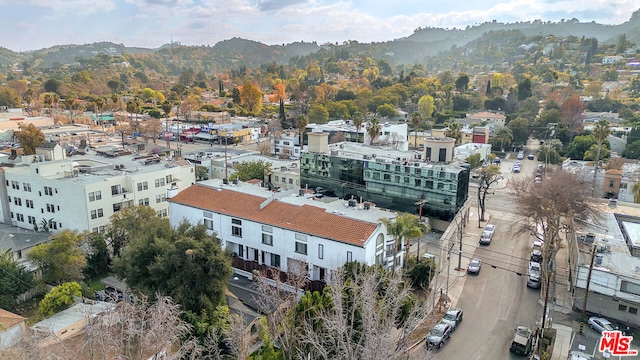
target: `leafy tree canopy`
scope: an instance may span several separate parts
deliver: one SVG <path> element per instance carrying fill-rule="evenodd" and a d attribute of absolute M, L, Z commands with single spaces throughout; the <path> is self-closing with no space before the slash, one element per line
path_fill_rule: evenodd
<path fill-rule="evenodd" d="M 49 316 L 66 309 L 74 303 L 74 297 L 82 297 L 81 285 L 76 282 L 67 282 L 53 288 L 39 303 L 39 311 L 45 316 Z"/>
<path fill-rule="evenodd" d="M 45 137 L 41 130 L 31 123 L 25 124 L 19 124 L 19 131 L 14 132 L 14 135 L 19 142 L 24 154 L 27 155 L 35 154 L 35 148 L 45 141 Z"/>
<path fill-rule="evenodd" d="M 68 230 L 64 230 L 54 236 L 54 240 L 48 243 L 38 245 L 26 256 L 37 265 L 42 272 L 42 279 L 49 284 L 61 284 L 65 282 L 75 281 L 79 281 L 84 278 L 83 271 L 87 263 L 84 252 L 80 249 L 80 244 L 83 240 L 81 235 L 74 231 Z"/>
<path fill-rule="evenodd" d="M 239 179 L 241 181 L 246 181 L 254 179 L 258 179 L 260 180 L 264 179 L 264 175 L 271 169 L 271 163 L 261 160 L 257 160 L 255 161 L 248 161 L 239 163 L 234 165 L 235 174 L 234 172 L 230 177 L 231 180 L 235 179 Z"/>
<path fill-rule="evenodd" d="M 9 309 L 13 309 L 16 304 L 16 300 L 17 296 L 32 288 L 34 281 L 33 274 L 24 267 L 16 262 L 13 258 L 9 249 L 0 252 L 0 308 Z"/>

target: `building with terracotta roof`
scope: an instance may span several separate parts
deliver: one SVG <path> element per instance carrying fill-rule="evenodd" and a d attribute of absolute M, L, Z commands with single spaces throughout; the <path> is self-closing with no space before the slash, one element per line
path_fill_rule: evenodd
<path fill-rule="evenodd" d="M 170 218 L 172 226 L 176 226 L 183 220 L 193 223 L 202 223 L 220 239 L 222 246 L 234 253 L 234 267 L 238 270 L 252 270 L 251 265 L 272 267 L 285 271 L 304 266 L 308 268 L 311 280 L 323 280 L 329 271 L 351 261 L 388 266 L 393 266 L 395 239 L 388 235 L 385 226 L 377 220 L 381 218 L 394 219 L 397 213 L 380 209 L 369 203 L 361 203 L 354 199 L 349 201 L 320 197 L 300 189 L 276 192 L 271 191 L 261 185 L 238 182 L 227 184 L 217 179 L 198 183 L 169 198 Z M 397 265 L 402 264 L 404 253 L 401 247 L 397 252 Z"/>
<path fill-rule="evenodd" d="M 26 319 L 23 317 L 0 308 L 0 351 L 8 348 L 20 342 L 26 330 Z"/>

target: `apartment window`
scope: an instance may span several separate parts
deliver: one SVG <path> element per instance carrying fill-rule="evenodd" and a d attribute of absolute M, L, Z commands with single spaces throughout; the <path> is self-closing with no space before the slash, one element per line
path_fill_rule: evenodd
<path fill-rule="evenodd" d="M 289 184 L 293 184 L 293 179 L 290 178 L 289 180 L 288 178 Z"/>
<path fill-rule="evenodd" d="M 104 216 L 103 209 L 101 208 L 99 209 L 97 209 L 97 214 L 99 218 L 103 217 Z"/>
<path fill-rule="evenodd" d="M 415 179 L 415 183 L 413 184 L 417 187 L 420 187 L 421 185 L 421 179 Z"/>
<path fill-rule="evenodd" d="M 295 252 L 300 254 L 307 255 L 307 244 L 305 243 L 299 242 L 295 242 Z"/>
<path fill-rule="evenodd" d="M 391 179 L 391 175 L 386 173 L 384 174 L 383 175 L 383 180 L 386 181 L 390 181 Z"/>
<path fill-rule="evenodd" d="M 639 309 L 632 307 L 628 307 L 630 308 L 628 310 L 630 314 L 635 314 L 633 315 L 637 314 L 638 310 Z"/>
<path fill-rule="evenodd" d="M 374 172 L 372 173 L 373 177 L 372 176 L 373 180 L 380 180 L 380 173 Z"/>
<path fill-rule="evenodd" d="M 34 204 L 32 200 L 26 199 L 25 201 L 26 207 L 34 209 L 32 208 L 34 208 Z"/>
<path fill-rule="evenodd" d="M 163 209 L 162 208 L 161 213 L 162 216 L 160 217 L 166 217 L 168 216 L 168 212 L 167 209 Z"/>
<path fill-rule="evenodd" d="M 19 182 L 17 181 L 11 181 L 12 190 L 13 189 L 19 190 L 20 189 Z"/>
<path fill-rule="evenodd" d="M 53 221 L 49 221 L 49 228 L 52 229 L 57 230 L 58 226 L 57 222 Z"/>
<path fill-rule="evenodd" d="M 280 255 L 274 254 L 270 254 L 271 266 L 274 267 L 280 268 L 281 264 L 280 263 Z"/>
<path fill-rule="evenodd" d="M 621 311 L 622 311 L 626 312 L 627 310 L 627 306 L 622 304 L 619 304 L 618 306 L 618 310 Z"/>
<path fill-rule="evenodd" d="M 614 180 L 610 180 L 609 183 L 609 187 L 612 188 L 614 187 Z"/>
<path fill-rule="evenodd" d="M 276 175 L 275 178 L 275 182 L 279 182 L 279 176 Z"/>
<path fill-rule="evenodd" d="M 53 191 L 51 187 L 49 187 L 45 186 L 44 189 L 45 195 L 53 196 Z"/>
<path fill-rule="evenodd" d="M 160 203 L 166 201 L 166 194 L 162 194 L 160 195 L 156 195 L 156 203 Z"/>
<path fill-rule="evenodd" d="M 238 237 L 242 237 L 242 226 L 241 228 L 242 223 L 241 220 L 237 219 L 232 219 L 232 235 Z"/>
<path fill-rule="evenodd" d="M 36 224 L 36 218 L 33 216 L 28 216 L 28 223 L 31 224 Z"/>
<path fill-rule="evenodd" d="M 273 232 L 273 228 L 269 226 L 265 225 L 262 225 L 262 231 L 264 232 L 271 233 Z"/>
<path fill-rule="evenodd" d="M 244 258 L 244 246 L 242 245 L 238 245 L 238 255 L 240 258 Z"/>
<path fill-rule="evenodd" d="M 46 204 L 46 206 L 47 212 L 54 213 L 55 213 L 55 206 L 52 204 Z"/>
<path fill-rule="evenodd" d="M 24 182 L 23 185 L 24 190 L 28 192 L 29 192 L 33 191 L 31 189 L 31 184 L 29 183 Z"/>
<path fill-rule="evenodd" d="M 137 184 L 137 187 L 138 191 L 147 190 L 148 188 L 148 183 L 149 182 L 145 181 Z"/>
<path fill-rule="evenodd" d="M 352 257 L 352 253 L 351 251 L 347 251 L 347 262 L 351 262 L 353 261 Z"/>
<path fill-rule="evenodd" d="M 102 199 L 101 192 L 102 191 L 97 191 L 96 190 L 95 195 L 96 200 L 100 200 Z"/>
<path fill-rule="evenodd" d="M 17 215 L 16 213 L 17 221 L 24 222 L 24 218 L 23 214 L 18 213 Z"/>
<path fill-rule="evenodd" d="M 158 178 L 160 179 L 155 179 L 155 187 L 157 187 L 164 186 L 165 184 L 165 178 Z"/>
<path fill-rule="evenodd" d="M 213 223 L 213 221 L 209 219 L 204 219 L 204 222 L 206 229 L 210 230 L 214 230 Z"/>
<path fill-rule="evenodd" d="M 10 196 L 8 196 L 8 202 L 11 203 L 12 201 L 12 197 Z"/>
<path fill-rule="evenodd" d="M 10 215 L 13 220 L 14 217 L 14 213 L 12 212 L 10 212 Z"/>
<path fill-rule="evenodd" d="M 101 233 L 105 233 L 105 226 L 100 226 L 98 229 L 99 232 Z"/>
<path fill-rule="evenodd" d="M 89 195 L 89 201 L 91 202 L 95 201 L 95 192 L 90 192 Z"/>
<path fill-rule="evenodd" d="M 147 197 L 148 198 L 140 199 L 139 200 L 139 205 L 144 205 L 148 206 L 149 204 L 149 198 Z"/>
<path fill-rule="evenodd" d="M 92 227 L 92 233 L 98 233 L 98 227 L 94 227 L 93 229 Z"/>
<path fill-rule="evenodd" d="M 14 198 L 14 204 L 18 206 L 22 206 L 22 203 L 21 198 L 15 197 Z"/>
<path fill-rule="evenodd" d="M 324 248 L 323 244 L 318 244 L 318 257 L 319 259 L 323 259 L 324 255 Z"/>
<path fill-rule="evenodd" d="M 416 169 L 415 170 L 415 174 L 417 175 L 421 175 L 421 170 L 422 169 L 418 168 Z"/>
<path fill-rule="evenodd" d="M 165 177 L 166 181 L 166 183 L 171 183 L 173 179 L 171 174 L 169 175 L 168 175 Z"/>
<path fill-rule="evenodd" d="M 117 204 L 113 204 L 113 212 L 117 212 L 121 210 L 121 203 L 115 203 Z"/>
<path fill-rule="evenodd" d="M 273 236 L 270 234 L 263 233 L 262 236 L 262 244 L 268 245 L 272 246 L 273 244 Z"/>
<path fill-rule="evenodd" d="M 91 219 L 96 219 L 97 217 L 97 211 L 95 210 L 91 210 L 90 215 L 91 213 Z"/>

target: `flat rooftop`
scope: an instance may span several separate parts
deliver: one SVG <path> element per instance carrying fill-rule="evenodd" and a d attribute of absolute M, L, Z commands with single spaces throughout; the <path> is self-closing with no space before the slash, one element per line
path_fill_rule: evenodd
<path fill-rule="evenodd" d="M 325 212 L 371 223 L 378 224 L 380 218 L 396 218 L 396 213 L 389 210 L 372 206 L 367 210 L 364 209 L 364 205 L 356 198 L 356 207 L 349 206 L 349 201 L 330 197 L 317 197 L 312 193 L 307 191 L 304 195 L 300 196 L 300 189 L 276 192 L 271 191 L 259 184 L 253 184 L 239 181 L 237 185 L 232 183 L 225 185 L 221 179 L 213 179 L 204 181 L 198 182 L 199 185 L 220 189 L 224 189 L 261 197 L 265 199 L 274 198 L 281 202 L 297 206 L 308 205 L 325 209 Z"/>

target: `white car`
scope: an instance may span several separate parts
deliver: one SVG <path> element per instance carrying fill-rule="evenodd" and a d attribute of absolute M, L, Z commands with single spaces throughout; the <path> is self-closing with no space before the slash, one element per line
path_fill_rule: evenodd
<path fill-rule="evenodd" d="M 513 168 L 513 172 L 516 173 L 520 173 L 520 166 L 514 166 Z"/>
<path fill-rule="evenodd" d="M 521 152 L 517 154 L 517 160 L 523 160 L 524 158 L 524 153 Z"/>
<path fill-rule="evenodd" d="M 495 231 L 495 225 L 493 224 L 487 224 L 484 228 L 484 230 L 482 231 L 490 233 L 490 234 L 492 237 Z"/>

